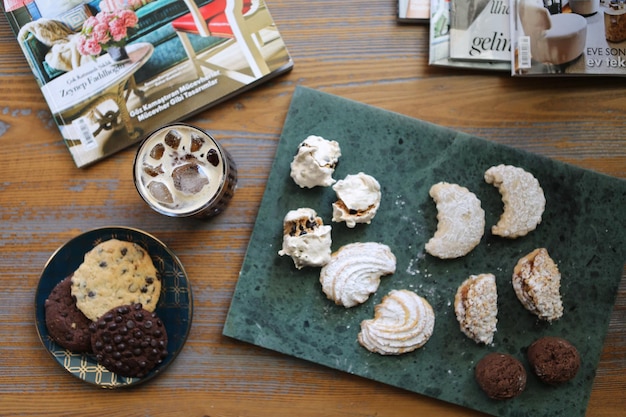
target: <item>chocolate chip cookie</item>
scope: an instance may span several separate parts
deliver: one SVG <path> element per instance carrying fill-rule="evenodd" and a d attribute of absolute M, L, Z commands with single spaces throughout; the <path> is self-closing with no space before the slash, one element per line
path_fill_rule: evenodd
<path fill-rule="evenodd" d="M 168 343 L 166 330 L 163 323 L 156 313 L 145 310 L 140 303 L 116 307 L 102 315 L 99 319 L 90 325 L 92 348 L 98 362 L 111 371 L 121 376 L 130 377 L 144 377 L 167 357 L 168 353 L 167 347 Z"/>
<path fill-rule="evenodd" d="M 91 352 L 91 334 L 89 330 L 90 320 L 77 308 L 74 297 L 71 294 L 71 275 L 58 283 L 53 289 L 44 304 L 45 314 L 45 321 L 48 332 L 53 341 L 65 348 L 78 353 Z"/>
<path fill-rule="evenodd" d="M 76 299 L 77 306 L 90 320 L 95 321 L 106 312 L 117 306 L 138 303 L 142 304 L 143 308 L 149 311 L 155 310 L 160 294 L 161 282 L 156 269 L 149 254 L 139 244 L 115 239 L 110 239 L 99 244 L 86 254 L 83 262 L 73 274 L 71 292 Z"/>

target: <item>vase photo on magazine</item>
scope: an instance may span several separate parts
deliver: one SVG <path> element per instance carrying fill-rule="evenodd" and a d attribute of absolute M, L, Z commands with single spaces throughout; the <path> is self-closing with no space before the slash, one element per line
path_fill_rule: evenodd
<path fill-rule="evenodd" d="M 37 0 L 4 0 L 4 11 L 67 146 L 77 166 L 84 167 L 131 145 L 162 125 L 185 118 L 242 92 L 292 68 L 293 63 L 285 44 L 263 0 Z"/>
<path fill-rule="evenodd" d="M 511 36 L 514 46 L 511 59 L 512 75 L 517 76 L 540 75 L 597 75 L 620 76 L 626 75 L 626 12 L 625 3 L 621 0 L 570 0 L 562 3 L 558 0 L 512 0 L 511 5 Z"/>

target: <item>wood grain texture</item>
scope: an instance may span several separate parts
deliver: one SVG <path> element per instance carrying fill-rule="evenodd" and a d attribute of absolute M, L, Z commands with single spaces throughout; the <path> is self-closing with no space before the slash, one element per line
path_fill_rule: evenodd
<path fill-rule="evenodd" d="M 5 18 L 0 16 L 0 234 L 2 290 L 0 296 L 0 414 L 4 416 L 58 415 L 159 416 L 412 416 L 417 415 L 474 416 L 478 413 L 245 344 L 220 335 L 293 91 L 302 85 L 459 130 L 626 180 L 626 78 L 511 79 L 509 75 L 428 67 L 428 26 L 399 25 L 395 20 L 396 2 L 268 0 L 269 7 L 295 61 L 293 71 L 188 120 L 212 133 L 232 153 L 239 167 L 239 185 L 229 210 L 209 223 L 165 218 L 150 211 L 135 192 L 131 169 L 135 146 L 81 171 L 74 165 Z M 74 236 L 97 226 L 130 226 L 148 231 L 164 241 L 183 261 L 193 287 L 195 309 L 190 337 L 182 352 L 165 374 L 138 388 L 113 392 L 98 390 L 69 376 L 48 356 L 38 338 L 34 324 L 34 297 L 39 275 L 52 251 Z M 593 417 L 623 416 L 626 400 L 626 279 L 622 280 L 587 414 Z"/>

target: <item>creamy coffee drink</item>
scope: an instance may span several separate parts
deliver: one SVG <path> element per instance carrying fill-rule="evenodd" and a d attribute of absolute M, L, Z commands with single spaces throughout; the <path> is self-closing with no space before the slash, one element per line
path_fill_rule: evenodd
<path fill-rule="evenodd" d="M 237 180 L 236 166 L 229 153 L 224 149 L 205 131 L 187 124 L 177 123 L 160 128 L 148 136 L 140 146 L 135 159 L 134 168 L 134 177 L 137 190 L 146 203 L 159 213 L 175 217 L 195 216 L 200 217 L 209 217 L 222 211 L 232 197 Z"/>

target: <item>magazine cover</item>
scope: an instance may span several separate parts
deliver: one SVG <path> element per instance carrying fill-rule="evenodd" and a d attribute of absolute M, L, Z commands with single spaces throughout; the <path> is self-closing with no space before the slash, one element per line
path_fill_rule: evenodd
<path fill-rule="evenodd" d="M 514 45 L 511 59 L 513 76 L 542 75 L 596 75 L 619 76 L 626 75 L 626 9 L 623 1 L 607 0 L 571 0 L 556 6 L 552 0 L 511 0 L 511 32 Z"/>
<path fill-rule="evenodd" d="M 510 62 L 511 53 L 509 4 L 509 0 L 451 0 L 450 21 L 450 58 L 455 59 L 499 61 L 505 61 Z"/>
<path fill-rule="evenodd" d="M 435 66 L 440 66 L 473 69 L 480 69 L 511 72 L 511 66 L 510 61 L 479 61 L 451 59 L 450 54 L 450 0 L 431 0 L 430 16 L 429 41 L 429 64 Z"/>
<path fill-rule="evenodd" d="M 40 0 L 4 0 L 4 12 L 15 34 L 76 165 L 83 167 L 112 154 L 140 140 L 153 130 L 169 122 L 178 121 L 238 94 L 292 68 L 293 62 L 263 0 Z"/>
<path fill-rule="evenodd" d="M 407 23 L 427 23 L 429 19 L 430 0 L 398 0 L 398 20 Z"/>

